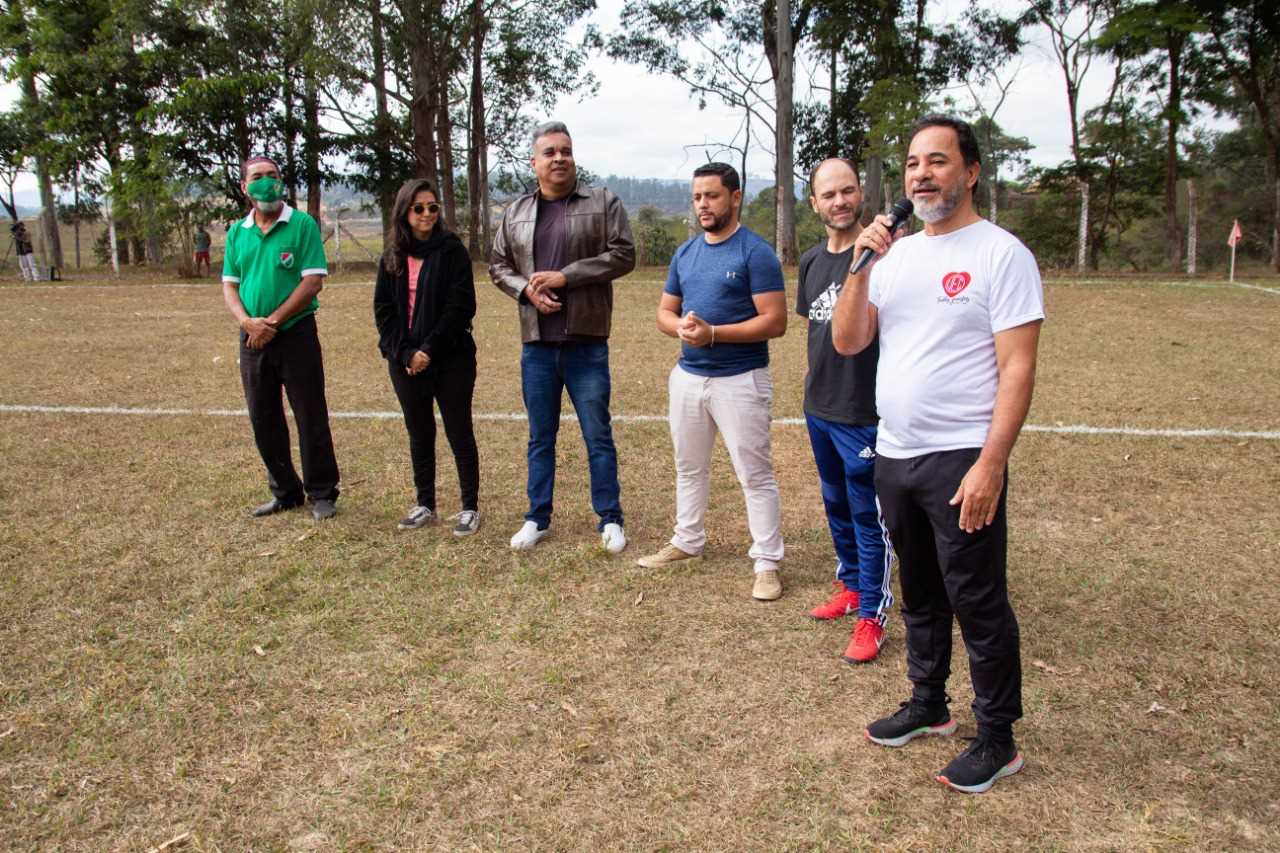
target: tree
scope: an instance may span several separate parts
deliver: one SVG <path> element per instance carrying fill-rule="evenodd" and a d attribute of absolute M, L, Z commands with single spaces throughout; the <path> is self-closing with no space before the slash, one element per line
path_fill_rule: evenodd
<path fill-rule="evenodd" d="M 1248 100 L 1257 115 L 1257 127 L 1267 146 L 1267 176 L 1273 192 L 1271 231 L 1271 268 L 1280 272 L 1280 7 L 1269 0 L 1195 0 L 1193 5 L 1200 10 L 1211 34 L 1210 51 L 1222 65 L 1240 96 Z"/>
<path fill-rule="evenodd" d="M 702 109 L 711 96 L 751 117 L 743 123 L 749 136 L 742 149 L 745 162 L 752 124 L 764 128 L 774 142 L 775 182 L 781 183 L 784 167 L 787 176 L 794 175 L 794 152 L 791 128 L 792 110 L 788 108 L 782 121 L 778 96 L 789 100 L 794 71 L 794 45 L 805 37 L 813 0 L 796 3 L 752 0 L 738 0 L 724 5 L 699 0 L 628 0 L 621 15 L 622 30 L 608 39 L 608 52 L 614 58 L 643 65 L 652 72 L 669 75 L 688 85 Z M 783 263 L 794 263 L 797 257 L 794 230 L 787 221 L 794 216 L 794 192 L 774 196 L 782 214 L 776 218 L 782 235 L 776 248 Z M 769 66 L 768 77 L 763 73 L 761 55 Z M 789 26 L 779 28 L 780 14 Z"/>
<path fill-rule="evenodd" d="M 1074 174 L 1080 197 L 1077 243 L 1076 272 L 1083 272 L 1089 259 L 1090 167 L 1083 151 L 1081 136 L 1080 90 L 1094 55 L 1093 43 L 1106 19 L 1105 0 L 1036 0 L 1028 13 L 1048 30 L 1054 55 L 1062 72 L 1066 89 L 1071 148 L 1074 165 Z"/>
<path fill-rule="evenodd" d="M 1097 47 L 1108 51 L 1120 61 L 1128 60 L 1136 64 L 1138 78 L 1146 82 L 1154 95 L 1163 100 L 1161 112 L 1166 124 L 1164 190 L 1166 260 L 1171 269 L 1177 269 L 1182 259 L 1181 244 L 1182 231 L 1177 218 L 1177 185 L 1180 169 L 1178 132 L 1188 119 L 1188 107 L 1194 108 L 1195 101 L 1208 97 L 1207 70 L 1201 60 L 1197 34 L 1207 30 L 1195 8 L 1173 0 L 1144 0 L 1123 7 L 1111 17 L 1098 40 Z"/>

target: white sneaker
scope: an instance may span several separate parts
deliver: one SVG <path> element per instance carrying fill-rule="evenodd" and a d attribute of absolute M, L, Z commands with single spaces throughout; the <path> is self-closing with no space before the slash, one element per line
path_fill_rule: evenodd
<path fill-rule="evenodd" d="M 431 509 L 420 505 L 415 505 L 407 514 L 404 518 L 399 521 L 398 526 L 399 530 L 404 530 L 417 529 L 429 524 L 433 524 L 437 518 Z"/>
<path fill-rule="evenodd" d="M 607 523 L 601 531 L 601 537 L 602 543 L 606 550 L 611 554 L 617 554 L 622 552 L 626 548 L 627 542 L 622 526 L 616 523 Z"/>
<path fill-rule="evenodd" d="M 474 510 L 464 510 L 459 513 L 449 518 L 449 520 L 457 522 L 452 532 L 455 537 L 464 537 L 472 535 L 478 531 L 480 524 L 480 515 L 478 511 Z"/>
<path fill-rule="evenodd" d="M 520 529 L 510 540 L 510 548 L 517 551 L 531 549 L 550 532 L 550 528 L 539 530 L 535 522 L 527 520 Z"/>

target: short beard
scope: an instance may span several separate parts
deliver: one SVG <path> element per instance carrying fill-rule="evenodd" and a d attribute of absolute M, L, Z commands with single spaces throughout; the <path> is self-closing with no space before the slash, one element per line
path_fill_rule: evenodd
<path fill-rule="evenodd" d="M 713 223 L 711 227 L 701 226 L 701 219 L 699 219 L 699 225 L 703 228 L 704 232 L 711 233 L 717 233 L 725 229 L 733 214 L 731 210 L 722 216 L 715 216 Z"/>
<path fill-rule="evenodd" d="M 926 224 L 932 224 L 945 219 L 953 213 L 959 205 L 961 199 L 962 189 L 958 188 L 947 189 L 940 186 L 939 191 L 940 198 L 933 202 L 915 201 L 914 214 Z"/>
<path fill-rule="evenodd" d="M 254 200 L 254 204 L 258 211 L 265 213 L 276 213 L 283 207 L 283 200 L 279 200 L 271 202 Z"/>
<path fill-rule="evenodd" d="M 824 215 L 821 219 L 824 225 L 832 230 L 842 232 L 852 230 L 859 224 L 859 219 L 856 211 L 853 211 L 853 215 L 846 223 L 840 224 Z"/>

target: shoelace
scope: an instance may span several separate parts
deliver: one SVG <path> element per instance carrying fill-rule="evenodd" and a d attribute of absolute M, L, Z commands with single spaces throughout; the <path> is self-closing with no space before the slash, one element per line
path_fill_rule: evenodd
<path fill-rule="evenodd" d="M 465 510 L 447 518 L 450 521 L 458 521 L 461 525 L 469 526 L 473 523 L 477 514 L 475 511 Z"/>

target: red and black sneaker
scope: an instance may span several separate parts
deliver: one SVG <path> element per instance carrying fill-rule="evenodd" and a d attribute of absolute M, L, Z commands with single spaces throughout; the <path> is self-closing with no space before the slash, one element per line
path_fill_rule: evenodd
<path fill-rule="evenodd" d="M 811 617 L 818 620 L 833 620 L 852 613 L 856 613 L 859 605 L 859 596 L 857 592 L 847 589 L 843 582 L 836 580 L 833 584 L 833 594 L 827 602 L 809 611 Z"/>

